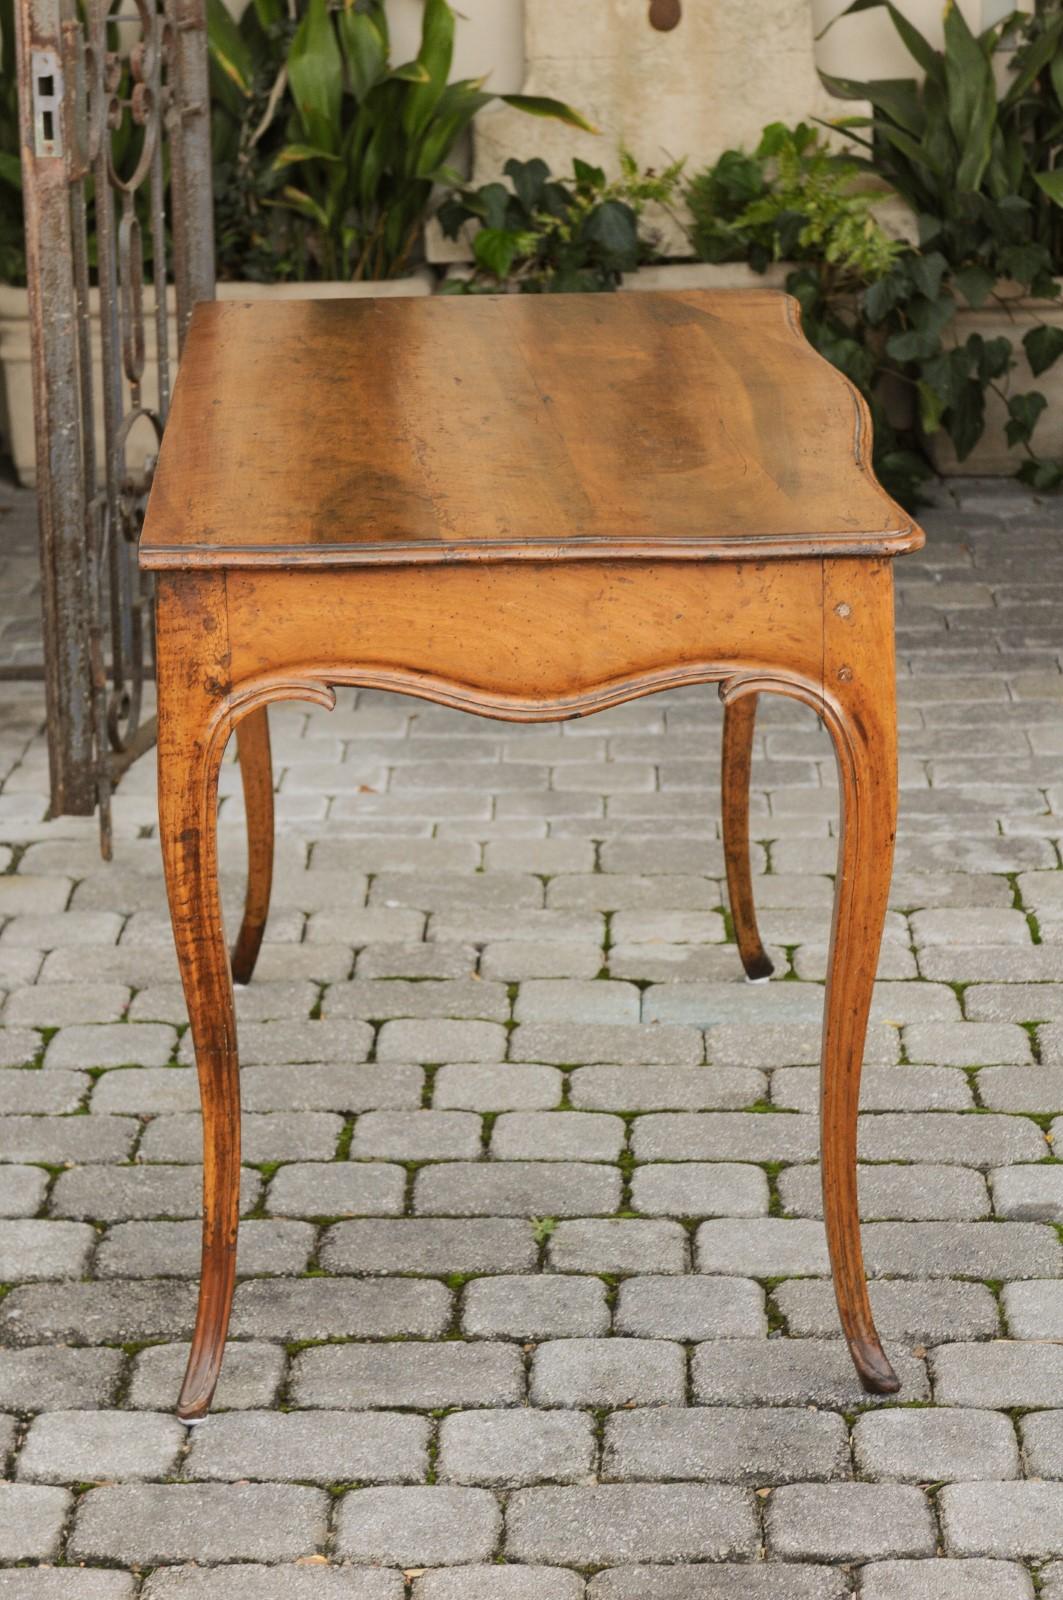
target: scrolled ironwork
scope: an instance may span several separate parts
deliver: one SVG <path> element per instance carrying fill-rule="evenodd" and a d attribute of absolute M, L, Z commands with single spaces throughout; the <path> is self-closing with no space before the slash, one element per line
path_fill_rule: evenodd
<path fill-rule="evenodd" d="M 149 583 L 137 570 L 137 543 L 169 404 L 174 360 L 194 301 L 214 294 L 204 0 L 25 0 L 19 44 L 20 99 L 23 103 L 23 158 L 32 331 L 38 380 L 37 426 L 53 795 L 56 810 L 100 810 L 104 852 L 109 855 L 109 796 L 118 771 L 151 737 L 141 719 L 145 683 L 152 670 L 153 642 Z M 45 142 L 37 85 L 43 74 L 62 97 L 62 117 Z M 63 416 L 63 449 L 54 448 L 59 416 Z M 66 196 L 56 180 L 61 160 Z M 60 70 L 45 74 L 53 54 Z"/>

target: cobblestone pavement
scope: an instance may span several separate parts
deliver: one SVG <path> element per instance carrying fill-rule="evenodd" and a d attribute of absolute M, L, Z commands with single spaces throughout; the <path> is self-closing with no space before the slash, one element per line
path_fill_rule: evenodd
<path fill-rule="evenodd" d="M 862 1196 L 875 1313 L 904 1383 L 897 1401 L 872 1402 L 857 1389 L 835 1321 L 817 1199 L 815 1062 L 831 895 L 836 797 L 827 739 L 802 707 L 764 708 L 753 784 L 759 906 L 782 980 L 745 986 L 724 907 L 717 795 L 720 712 L 711 686 L 646 700 L 563 728 L 510 728 L 379 694 L 344 695 L 334 715 L 287 705 L 273 716 L 281 826 L 275 905 L 258 978 L 240 997 L 248 1164 L 233 1340 L 213 1417 L 191 1432 L 171 1415 L 193 1313 L 199 1171 L 197 1098 L 164 903 L 149 760 L 131 771 L 116 802 L 116 862 L 100 863 L 90 822 L 46 819 L 40 685 L 3 686 L 0 809 L 0 1211 L 0 1406 L 7 1481 L 0 1488 L 0 1600 L 740 1600 L 1027 1600 L 1063 1598 L 1063 1164 L 1052 1156 L 1063 1126 L 1063 515 L 1001 487 L 964 485 L 928 516 L 929 550 L 898 564 L 903 819 L 864 1089 Z M 243 889 L 237 771 L 225 767 L 221 850 L 230 907 Z"/>

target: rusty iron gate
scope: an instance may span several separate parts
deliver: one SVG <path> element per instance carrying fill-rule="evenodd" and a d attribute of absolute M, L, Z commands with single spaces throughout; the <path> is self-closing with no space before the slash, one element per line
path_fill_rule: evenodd
<path fill-rule="evenodd" d="M 34 391 L 48 741 L 53 812 L 83 814 L 99 809 L 103 853 L 110 856 L 110 794 L 121 770 L 154 739 L 154 719 L 143 716 L 143 690 L 153 668 L 150 592 L 137 567 L 137 544 L 159 439 L 166 422 L 174 365 L 194 302 L 214 296 L 214 274 L 205 0 L 17 0 L 16 45 Z"/>

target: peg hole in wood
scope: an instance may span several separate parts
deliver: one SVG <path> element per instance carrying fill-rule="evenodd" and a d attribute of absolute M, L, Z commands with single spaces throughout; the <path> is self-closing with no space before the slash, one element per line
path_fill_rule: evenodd
<path fill-rule="evenodd" d="M 649 15 L 650 24 L 657 31 L 665 32 L 673 30 L 680 22 L 682 13 L 681 6 L 681 0 L 651 0 Z"/>

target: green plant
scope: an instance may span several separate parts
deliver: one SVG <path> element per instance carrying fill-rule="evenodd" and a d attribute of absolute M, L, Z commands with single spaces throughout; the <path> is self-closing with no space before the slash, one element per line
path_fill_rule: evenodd
<path fill-rule="evenodd" d="M 776 260 L 816 261 L 832 269 L 839 283 L 872 281 L 888 272 L 903 247 L 877 223 L 872 206 L 882 197 L 881 187 L 856 186 L 861 174 L 857 162 L 838 155 L 812 127 L 803 123 L 792 130 L 777 122 L 766 128 L 754 154 L 728 149 L 714 165 L 692 177 L 684 194 L 691 217 L 690 237 L 700 259 L 716 262 L 746 259 L 759 272 Z"/>
<path fill-rule="evenodd" d="M 0 0 L 0 282 L 9 284 L 24 283 L 26 271 L 23 232 L 23 215 L 19 148 L 20 144 L 17 81 L 15 66 L 15 23 L 14 0 Z"/>
<path fill-rule="evenodd" d="M 621 276 L 655 254 L 656 238 L 641 224 L 645 207 L 652 202 L 667 206 L 676 194 L 682 163 L 676 161 L 662 172 L 640 171 L 633 157 L 622 150 L 620 176 L 610 181 L 602 169 L 575 159 L 571 181 L 554 178 L 544 160 L 508 161 L 503 171 L 511 183 L 494 182 L 477 189 L 461 188 L 440 208 L 439 217 L 447 236 L 454 237 L 469 220 L 481 225 L 472 240 L 475 268 L 472 279 L 451 281 L 451 292 L 495 292 L 503 282 L 523 292 L 609 292 L 618 286 Z"/>
<path fill-rule="evenodd" d="M 479 79 L 449 83 L 456 15 L 446 0 L 425 0 L 421 42 L 416 60 L 392 67 L 384 0 L 254 0 L 237 25 L 220 0 L 208 0 L 213 89 L 218 103 L 215 153 L 220 172 L 223 237 L 259 269 L 276 246 L 287 275 L 372 279 L 400 276 L 414 259 L 436 184 L 460 181 L 446 163 L 450 152 L 477 112 L 494 99 Z M 499 97 L 529 114 L 556 118 L 584 130 L 590 127 L 580 115 L 558 101 L 536 96 L 510 95 Z M 287 228 L 264 218 L 270 208 L 286 213 Z"/>
<path fill-rule="evenodd" d="M 986 394 L 995 391 L 1007 409 L 1006 438 L 1027 452 L 1019 476 L 1043 488 L 1063 483 L 1063 464 L 1039 459 L 1031 439 L 1047 401 L 1039 390 L 1011 394 L 1007 384 L 1015 353 L 1009 337 L 958 339 L 953 323 L 958 303 L 1008 305 L 1000 290 L 1002 279 L 1034 299 L 1057 299 L 1063 216 L 1063 102 L 1063 11 L 1058 0 L 1042 1 L 1033 17 L 1013 16 L 976 37 L 953 2 L 946 8 L 943 51 L 936 51 L 889 0 L 855 0 L 842 15 L 884 4 L 924 78 L 862 82 L 826 77 L 827 86 L 838 96 L 871 101 L 872 114 L 838 119 L 838 125 L 865 148 L 861 163 L 887 181 L 910 206 L 918 223 L 919 251 L 906 253 L 864 296 L 862 311 L 884 363 L 915 388 L 922 432 L 946 431 L 962 461 L 984 431 Z M 1041 320 L 1022 337 L 1025 355 L 1036 378 L 1063 354 L 1063 330 Z M 998 95 L 993 60 L 1005 40 L 1016 44 L 1011 82 Z"/>

